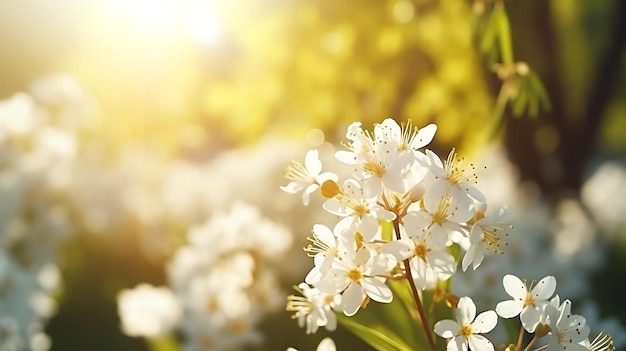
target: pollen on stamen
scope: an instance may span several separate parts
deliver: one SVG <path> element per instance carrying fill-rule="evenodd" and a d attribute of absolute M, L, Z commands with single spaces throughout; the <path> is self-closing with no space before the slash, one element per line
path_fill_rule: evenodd
<path fill-rule="evenodd" d="M 321 185 L 320 189 L 322 196 L 326 198 L 332 198 L 341 193 L 341 190 L 339 186 L 335 181 L 331 180 L 327 180 Z"/>
<path fill-rule="evenodd" d="M 444 168 L 446 171 L 446 179 L 453 184 L 457 184 L 466 182 L 470 182 L 477 183 L 477 174 L 474 172 L 468 175 L 468 169 L 475 171 L 475 166 L 471 163 L 469 168 L 464 167 L 463 164 L 465 160 L 463 157 L 459 158 L 458 159 L 454 147 L 449 154 L 444 164 Z"/>
<path fill-rule="evenodd" d="M 483 237 L 482 241 L 486 248 L 491 251 L 497 254 L 502 254 L 505 252 L 500 248 L 503 246 L 508 246 L 508 243 L 501 240 L 500 234 L 498 232 L 498 228 L 487 226 L 482 227 L 483 233 Z M 509 233 L 504 233 L 505 237 Z"/>

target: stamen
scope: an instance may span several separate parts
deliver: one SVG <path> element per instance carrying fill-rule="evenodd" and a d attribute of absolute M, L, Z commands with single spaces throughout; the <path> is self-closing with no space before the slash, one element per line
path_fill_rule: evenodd
<path fill-rule="evenodd" d="M 287 171 L 285 177 L 287 179 L 295 181 L 303 181 L 312 184 L 316 182 L 315 178 L 309 172 L 300 161 L 294 161 L 287 167 Z"/>
<path fill-rule="evenodd" d="M 447 221 L 447 220 L 450 216 L 452 214 L 447 212 L 450 206 L 451 198 L 446 196 L 446 197 L 441 198 L 437 210 L 432 214 L 433 222 L 434 223 L 441 224 Z"/>
<path fill-rule="evenodd" d="M 301 296 L 289 295 L 287 297 L 287 301 L 286 310 L 291 312 L 295 312 L 291 317 L 292 319 L 296 319 L 300 317 L 308 315 L 311 311 L 313 306 L 311 301 L 310 301 L 305 297 Z"/>
<path fill-rule="evenodd" d="M 469 168 L 464 166 L 464 158 L 458 158 L 454 148 L 449 154 L 444 164 L 444 168 L 447 172 L 446 177 L 451 184 L 457 184 L 467 182 L 472 182 L 476 183 L 477 179 L 476 173 L 467 174 L 470 171 L 474 172 L 475 168 L 473 164 L 469 164 Z"/>
<path fill-rule="evenodd" d="M 498 254 L 502 254 L 505 252 L 499 247 L 508 245 L 508 243 L 501 240 L 500 235 L 499 228 L 494 226 L 481 226 L 483 233 L 483 237 L 482 242 L 488 250 Z M 504 233 L 504 235 L 508 235 L 508 233 Z"/>
<path fill-rule="evenodd" d="M 603 329 L 594 339 L 591 343 L 589 350 L 592 351 L 614 351 L 615 349 L 614 341 L 612 335 L 608 334 Z"/>
<path fill-rule="evenodd" d="M 307 240 L 312 243 L 305 247 L 303 249 L 309 257 L 312 257 L 319 253 L 322 253 L 331 256 L 338 256 L 338 251 L 336 247 L 331 246 L 326 243 L 322 241 L 315 235 L 314 234 L 312 238 L 307 236 Z"/>
<path fill-rule="evenodd" d="M 364 169 L 374 175 L 378 177 L 382 177 L 385 174 L 386 170 L 380 163 L 374 160 L 368 160 L 363 166 Z"/>

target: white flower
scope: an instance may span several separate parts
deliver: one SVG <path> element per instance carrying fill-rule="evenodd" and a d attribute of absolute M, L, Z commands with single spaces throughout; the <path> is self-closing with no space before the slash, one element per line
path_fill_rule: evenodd
<path fill-rule="evenodd" d="M 163 335 L 167 333 L 179 323 L 182 313 L 181 308 L 176 298 L 171 290 L 165 287 L 155 287 L 146 283 L 142 283 L 132 289 L 125 289 L 119 292 L 117 297 L 118 305 L 118 311 L 122 324 L 122 328 L 125 333 L 130 336 L 154 337 Z"/>
<path fill-rule="evenodd" d="M 308 205 L 310 200 L 310 194 L 317 190 L 324 181 L 330 179 L 337 181 L 337 176 L 329 172 L 321 173 L 322 168 L 322 164 L 319 159 L 319 155 L 317 149 L 312 149 L 307 152 L 304 165 L 297 161 L 293 161 L 287 170 L 286 178 L 292 181 L 286 186 L 281 186 L 281 190 L 291 194 L 294 194 L 303 191 L 302 198 L 304 205 Z"/>
<path fill-rule="evenodd" d="M 350 316 L 354 315 L 358 311 L 366 297 L 378 302 L 385 303 L 390 303 L 393 297 L 391 290 L 385 283 L 385 279 L 376 275 L 386 273 L 386 266 L 383 264 L 376 264 L 377 260 L 371 260 L 370 252 L 367 248 L 363 247 L 355 252 L 349 251 L 339 259 L 335 260 L 333 266 L 327 274 L 317 283 L 316 287 L 321 291 L 328 294 L 333 294 L 342 293 L 341 307 L 345 315 Z"/>
<path fill-rule="evenodd" d="M 305 277 L 305 282 L 314 285 L 330 268 L 334 259 L 338 256 L 340 248 L 339 246 L 338 233 L 337 231 L 341 229 L 341 225 L 336 225 L 333 232 L 323 224 L 315 224 L 313 227 L 313 234 L 312 238 L 308 238 L 312 243 L 303 249 L 310 255 L 314 257 L 314 266 Z"/>
<path fill-rule="evenodd" d="M 413 152 L 429 143 L 432 139 L 436 130 L 436 125 L 430 125 L 420 131 L 410 123 L 403 125 L 402 129 L 395 120 L 388 118 L 381 123 L 375 125 L 373 136 L 367 131 L 362 131 L 360 123 L 350 125 L 346 136 L 351 141 L 346 145 L 351 151 L 340 151 L 336 152 L 336 158 L 342 162 L 351 165 L 356 165 L 355 172 L 355 177 L 364 183 L 367 194 L 376 195 L 382 194 L 384 188 L 400 193 L 406 192 L 405 177 L 409 168 L 415 161 L 415 156 Z"/>
<path fill-rule="evenodd" d="M 298 325 L 305 328 L 307 334 L 315 334 L 321 325 L 330 331 L 334 331 L 337 326 L 337 322 L 335 310 L 339 305 L 341 300 L 341 295 L 331 295 L 320 292 L 317 288 L 311 287 L 305 283 L 300 283 L 295 289 L 303 295 L 299 296 L 292 295 L 288 296 L 286 309 L 295 313 L 291 317 L 298 320 Z"/>
<path fill-rule="evenodd" d="M 397 122 L 391 118 L 387 118 L 382 123 L 375 126 L 375 135 L 384 141 L 391 142 L 396 146 L 399 151 L 410 150 L 417 151 L 430 143 L 434 137 L 437 127 L 435 124 L 431 124 L 419 129 L 413 125 L 411 120 L 408 121 L 399 126 Z"/>
<path fill-rule="evenodd" d="M 509 212 L 506 207 L 501 207 L 498 211 L 488 216 L 484 216 L 483 212 L 477 211 L 478 220 L 474 224 L 469 234 L 469 239 L 470 245 L 465 254 L 462 261 L 462 267 L 464 272 L 471 264 L 474 270 L 479 267 L 483 260 L 486 252 L 502 253 L 500 246 L 507 245 L 500 240 L 501 235 L 506 235 L 505 228 L 510 225 L 509 221 L 511 217 Z"/>
<path fill-rule="evenodd" d="M 448 239 L 448 235 L 443 231 L 430 230 L 435 226 L 428 228 L 431 224 L 429 215 L 423 212 L 410 212 L 404 218 L 404 225 L 400 227 L 403 238 L 400 240 L 395 240 L 385 245 L 384 249 L 386 253 L 393 255 L 397 260 L 403 260 L 409 258 L 410 266 L 413 278 L 417 287 L 423 290 L 431 287 L 439 281 L 446 280 L 455 272 L 455 260 L 453 256 L 446 251 L 446 243 Z"/>
<path fill-rule="evenodd" d="M 445 338 L 450 338 L 447 345 L 447 351 L 467 351 L 468 347 L 473 351 L 494 351 L 494 346 L 486 337 L 477 334 L 487 333 L 493 329 L 497 323 L 497 316 L 495 312 L 491 310 L 483 312 L 476 317 L 476 306 L 470 297 L 461 297 L 458 303 L 456 313 L 456 321 L 448 319 L 437 322 L 434 327 L 435 333 Z"/>
<path fill-rule="evenodd" d="M 339 188 L 338 184 L 330 181 L 325 182 L 322 186 L 322 191 L 329 199 L 323 204 L 323 208 L 329 212 L 338 216 L 343 217 L 342 221 L 346 221 L 345 225 L 356 230 L 358 228 L 363 236 L 365 241 L 370 241 L 374 236 L 378 230 L 379 226 L 378 220 L 392 220 L 396 217 L 394 213 L 386 210 L 378 204 L 376 196 L 366 196 L 360 183 L 353 179 L 348 179 L 344 182 L 343 189 Z"/>
<path fill-rule="evenodd" d="M 484 196 L 475 186 L 477 176 L 474 172 L 475 168 L 471 163 L 468 168 L 464 163 L 464 158 L 458 158 L 453 148 L 444 164 L 438 156 L 430 150 L 425 150 L 427 165 L 430 169 L 434 178 L 431 183 L 427 188 L 424 198 L 427 207 L 436 207 L 440 199 L 445 196 L 449 196 L 454 199 L 459 211 L 463 211 L 470 216 L 465 219 L 471 219 L 471 211 L 469 211 L 473 204 L 474 200 L 481 202 L 487 202 Z"/>
<path fill-rule="evenodd" d="M 330 337 L 325 337 L 327 338 L 322 339 L 318 345 L 316 349 L 316 351 L 336 351 L 336 346 L 334 342 Z M 296 349 L 288 346 L 287 351 L 299 351 Z"/>
<path fill-rule="evenodd" d="M 513 297 L 513 299 L 499 302 L 496 307 L 496 311 L 502 318 L 511 318 L 519 315 L 523 326 L 529 333 L 533 333 L 536 327 L 542 318 L 544 308 L 549 302 L 556 288 L 556 279 L 552 276 L 547 276 L 542 279 L 529 291 L 525 283 L 521 281 L 518 277 L 509 274 L 504 276 L 503 283 L 505 290 L 509 296 Z"/>
<path fill-rule="evenodd" d="M 587 340 L 590 331 L 583 316 L 571 314 L 571 304 L 570 300 L 565 300 L 561 305 L 558 310 L 559 313 L 555 323 L 552 323 L 551 327 L 552 331 L 550 332 L 551 338 L 548 345 L 549 350 L 588 351 L 587 347 L 580 344 Z"/>

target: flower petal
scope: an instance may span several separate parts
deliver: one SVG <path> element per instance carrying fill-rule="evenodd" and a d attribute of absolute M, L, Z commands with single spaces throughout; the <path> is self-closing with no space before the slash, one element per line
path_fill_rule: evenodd
<path fill-rule="evenodd" d="M 512 300 L 508 300 L 500 302 L 496 305 L 496 311 L 498 315 L 504 318 L 511 318 L 517 316 L 522 311 L 523 305 L 522 301 Z"/>
<path fill-rule="evenodd" d="M 457 317 L 461 324 L 471 323 L 476 315 L 476 307 L 473 301 L 470 297 L 465 296 L 460 298 L 457 307 Z"/>
<path fill-rule="evenodd" d="M 534 333 L 537 326 L 542 319 L 542 312 L 538 309 L 531 306 L 527 306 L 529 307 L 522 309 L 520 316 L 520 320 L 524 329 L 530 333 Z"/>
<path fill-rule="evenodd" d="M 364 291 L 360 285 L 352 282 L 344 292 L 342 296 L 342 308 L 346 316 L 353 316 L 359 309 L 366 295 Z"/>
<path fill-rule="evenodd" d="M 445 319 L 440 321 L 435 324 L 434 329 L 435 333 L 440 336 L 444 338 L 451 338 L 460 333 L 460 328 L 459 324 L 455 321 L 449 319 Z"/>
<path fill-rule="evenodd" d="M 494 310 L 491 310 L 480 313 L 475 320 L 472 324 L 472 329 L 475 334 L 480 334 L 490 332 L 496 326 L 497 322 L 497 315 Z"/>
<path fill-rule="evenodd" d="M 526 285 L 516 276 L 508 274 L 503 277 L 503 285 L 506 292 L 512 297 L 516 299 L 522 299 L 522 300 L 526 297 L 527 291 Z"/>
<path fill-rule="evenodd" d="M 311 175 L 315 177 L 316 176 L 320 173 L 322 168 L 322 164 L 319 158 L 318 150 L 314 149 L 310 149 L 307 153 L 305 157 L 305 166 Z"/>
<path fill-rule="evenodd" d="M 363 279 L 361 282 L 362 287 L 370 298 L 375 301 L 383 303 L 387 303 L 391 302 L 393 298 L 393 294 L 389 287 L 383 282 L 375 278 L 368 279 Z"/>
<path fill-rule="evenodd" d="M 429 144 L 433 139 L 437 129 L 437 124 L 430 124 L 419 129 L 416 137 L 413 141 L 411 147 L 415 149 L 421 148 Z"/>
<path fill-rule="evenodd" d="M 481 335 L 473 335 L 471 336 L 470 336 L 468 341 L 469 345 L 469 348 L 473 351 L 494 351 L 494 347 L 492 343 L 488 339 Z"/>
<path fill-rule="evenodd" d="M 383 246 L 384 252 L 393 256 L 396 260 L 401 261 L 405 260 L 405 259 L 413 257 L 414 253 L 414 249 L 415 245 L 412 240 L 406 239 L 401 239 L 399 240 L 395 240 L 388 243 Z"/>
<path fill-rule="evenodd" d="M 538 282 L 536 286 L 531 290 L 531 295 L 532 295 L 539 299 L 546 300 L 552 297 L 556 289 L 556 280 L 554 276 L 546 276 Z"/>

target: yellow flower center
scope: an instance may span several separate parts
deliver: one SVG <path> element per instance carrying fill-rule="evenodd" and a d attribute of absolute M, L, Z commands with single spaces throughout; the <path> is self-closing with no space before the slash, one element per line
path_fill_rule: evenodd
<path fill-rule="evenodd" d="M 535 299 L 533 295 L 529 294 L 527 294 L 524 300 L 523 307 L 530 306 L 536 307 L 535 304 Z"/>
<path fill-rule="evenodd" d="M 465 323 L 461 326 L 460 333 L 461 335 L 465 337 L 468 337 L 472 335 L 472 328 L 470 324 L 466 323 Z"/>
<path fill-rule="evenodd" d="M 364 169 L 376 176 L 381 177 L 385 174 L 385 168 L 379 163 L 373 160 L 369 160 L 363 165 Z"/>
<path fill-rule="evenodd" d="M 415 246 L 414 251 L 415 256 L 416 256 L 420 258 L 425 261 L 426 259 L 426 255 L 428 251 L 427 247 L 426 246 L 422 244 L 419 244 Z"/>
<path fill-rule="evenodd" d="M 440 225 L 447 221 L 447 217 L 448 219 L 450 215 L 448 212 L 448 209 L 450 205 L 450 198 L 448 197 L 443 197 L 440 201 L 440 202 L 437 209 L 436 210 L 432 215 L 432 217 L 433 223 L 440 224 Z"/>
<path fill-rule="evenodd" d="M 361 272 L 357 269 L 353 269 L 349 271 L 347 275 L 349 279 L 353 281 L 354 282 L 359 282 L 362 276 Z"/>

